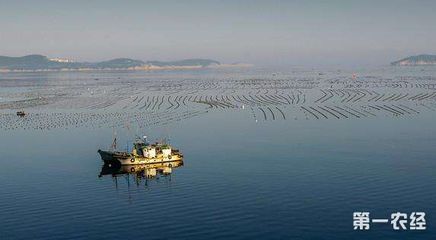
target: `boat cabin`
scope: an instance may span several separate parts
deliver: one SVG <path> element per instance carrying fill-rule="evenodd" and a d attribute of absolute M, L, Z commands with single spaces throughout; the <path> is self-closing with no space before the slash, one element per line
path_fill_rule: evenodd
<path fill-rule="evenodd" d="M 157 142 L 154 144 L 150 144 L 143 141 L 136 141 L 133 148 L 132 153 L 135 156 L 140 156 L 148 158 L 154 158 L 158 156 L 156 155 L 162 155 L 163 157 L 167 157 L 171 156 L 172 152 L 171 146 L 166 144 L 157 143 Z"/>

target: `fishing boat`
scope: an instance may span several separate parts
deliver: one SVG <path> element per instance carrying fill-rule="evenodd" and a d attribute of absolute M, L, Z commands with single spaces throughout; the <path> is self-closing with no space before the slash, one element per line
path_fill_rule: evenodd
<path fill-rule="evenodd" d="M 23 117 L 27 114 L 23 111 L 19 111 L 15 114 L 17 114 L 17 116 Z"/>
<path fill-rule="evenodd" d="M 105 164 L 124 165 L 135 165 L 144 164 L 161 163 L 179 161 L 183 161 L 183 154 L 179 150 L 174 148 L 170 145 L 164 142 L 148 143 L 145 136 L 144 139 L 137 138 L 133 143 L 133 146 L 131 152 L 125 151 L 116 151 L 116 137 L 112 145 L 112 150 L 97 150 Z"/>

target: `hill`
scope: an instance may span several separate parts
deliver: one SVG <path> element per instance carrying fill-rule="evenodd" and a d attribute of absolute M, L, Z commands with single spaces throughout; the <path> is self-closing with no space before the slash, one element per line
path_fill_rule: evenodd
<path fill-rule="evenodd" d="M 148 61 L 147 64 L 149 65 L 161 67 L 170 66 L 199 66 L 206 67 L 212 65 L 220 65 L 220 62 L 214 60 L 206 59 L 184 59 L 186 60 L 174 61 L 165 62 L 159 61 Z"/>
<path fill-rule="evenodd" d="M 99 62 L 95 64 L 94 63 L 94 68 L 128 68 L 140 66 L 144 65 L 144 62 L 140 60 L 135 60 L 127 58 L 116 58 L 118 59 L 114 59 L 107 61 Z"/>
<path fill-rule="evenodd" d="M 391 65 L 398 66 L 415 66 L 432 65 L 436 65 L 436 55 L 432 55 L 422 54 L 423 55 L 412 56 L 396 61 L 391 63 Z"/>
<path fill-rule="evenodd" d="M 41 55 L 26 55 L 28 56 L 18 57 L 0 56 L 0 71 L 25 71 L 48 70 L 69 70 L 92 69 L 132 69 L 143 70 L 152 69 L 179 68 L 194 67 L 198 68 L 207 67 L 213 65 L 221 65 L 218 61 L 207 59 L 188 59 L 176 61 L 162 62 L 164 61 L 150 61 L 144 62 L 144 61 L 126 58 L 118 58 L 106 61 L 96 62 L 75 62 L 67 59 L 51 58 Z"/>
<path fill-rule="evenodd" d="M 29 56 L 17 57 L 0 56 L 0 68 L 5 68 L 9 69 L 11 68 L 16 69 L 23 68 L 27 68 L 31 67 L 36 68 L 46 68 L 50 65 L 50 61 L 47 57 L 40 55 L 27 55 Z"/>

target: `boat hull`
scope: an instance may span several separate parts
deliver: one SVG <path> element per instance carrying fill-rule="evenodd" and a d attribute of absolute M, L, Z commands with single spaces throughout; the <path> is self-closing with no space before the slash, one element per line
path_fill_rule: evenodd
<path fill-rule="evenodd" d="M 133 156 L 133 155 L 121 152 L 117 152 L 98 150 L 98 152 L 100 155 L 105 164 L 128 165 L 139 165 L 144 164 L 163 163 L 183 160 L 183 156 L 180 154 L 176 154 L 169 156 L 158 156 L 154 158 L 150 158 L 138 156 Z"/>

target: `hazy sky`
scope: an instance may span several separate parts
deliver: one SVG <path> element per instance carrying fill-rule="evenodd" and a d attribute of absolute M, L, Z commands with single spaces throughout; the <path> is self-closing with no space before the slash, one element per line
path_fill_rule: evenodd
<path fill-rule="evenodd" d="M 8 1 L 0 0 L 0 55 L 18 56 L 36 53 L 47 55 L 51 57 L 66 57 L 75 59 L 92 61 L 118 57 L 127 57 L 145 60 L 169 60 L 198 57 L 203 58 L 211 58 L 224 62 L 247 62 L 259 65 L 266 64 L 287 64 L 310 65 L 339 64 L 363 64 L 367 65 L 384 64 L 401 57 L 423 53 L 436 53 L 436 1 L 428 0 L 354 1 L 350 0 L 336 1 L 237 1 L 206 1 L 137 1 L 85 0 L 55 1 L 33 0 L 26 1 L 14 0 Z"/>

